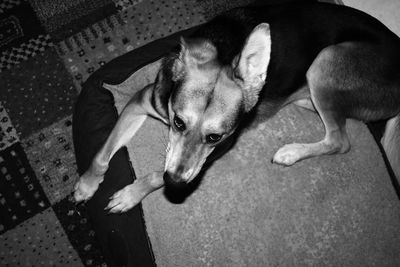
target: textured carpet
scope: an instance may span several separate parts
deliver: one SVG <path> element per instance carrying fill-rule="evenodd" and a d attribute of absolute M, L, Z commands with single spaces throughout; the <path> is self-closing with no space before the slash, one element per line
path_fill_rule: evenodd
<path fill-rule="evenodd" d="M 0 82 L 2 86 L 0 97 L 0 266 L 106 266 L 95 233 L 92 228 L 84 206 L 75 206 L 70 197 L 73 185 L 78 177 L 73 149 L 71 118 L 73 107 L 82 82 L 92 73 L 110 60 L 150 41 L 177 31 L 204 22 L 202 9 L 196 1 L 120 0 L 75 0 L 71 1 L 19 0 L 0 0 Z"/>
<path fill-rule="evenodd" d="M 51 43 L 50 38 L 46 33 L 43 26 L 40 23 L 32 8 L 27 1 L 19 0 L 8 0 L 6 1 L 2 1 L 0 7 L 0 28 L 2 33 L 0 40 L 0 50 L 1 54 L 0 61 L 0 71 L 11 68 L 12 66 L 37 54 L 44 51 Z"/>
<path fill-rule="evenodd" d="M 204 21 L 201 10 L 194 0 L 182 1 L 156 1 L 150 0 L 146 1 L 135 2 L 130 8 L 125 8 L 118 13 L 94 24 L 80 32 L 57 44 L 58 50 L 62 57 L 67 68 L 73 77 L 79 91 L 82 82 L 86 80 L 89 75 L 106 63 L 112 59 L 156 39 L 170 34 L 199 24 Z"/>
<path fill-rule="evenodd" d="M 67 1 L 61 0 L 43 1 L 45 0 L 29 0 L 37 15 L 42 24 L 55 41 L 62 40 L 76 33 L 98 21 L 116 13 L 118 9 L 112 0 L 71 0 Z"/>

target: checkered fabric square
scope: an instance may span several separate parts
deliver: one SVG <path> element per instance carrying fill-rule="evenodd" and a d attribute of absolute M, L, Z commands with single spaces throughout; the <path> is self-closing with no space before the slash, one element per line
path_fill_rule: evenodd
<path fill-rule="evenodd" d="M 50 35 L 40 35 L 36 38 L 31 39 L 27 42 L 22 44 L 18 47 L 14 47 L 9 50 L 1 52 L 0 63 L 0 72 L 6 69 L 10 69 L 12 66 L 17 64 L 28 59 L 36 54 L 44 52 L 46 48 L 54 46 L 53 45 Z"/>

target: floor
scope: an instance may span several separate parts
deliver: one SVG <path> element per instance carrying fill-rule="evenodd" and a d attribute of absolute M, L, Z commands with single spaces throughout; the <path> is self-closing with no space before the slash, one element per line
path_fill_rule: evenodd
<path fill-rule="evenodd" d="M 366 12 L 372 15 L 377 18 L 398 35 L 400 35 L 400 0 L 365 0 L 361 1 L 357 0 L 343 0 L 344 4 L 361 10 Z"/>

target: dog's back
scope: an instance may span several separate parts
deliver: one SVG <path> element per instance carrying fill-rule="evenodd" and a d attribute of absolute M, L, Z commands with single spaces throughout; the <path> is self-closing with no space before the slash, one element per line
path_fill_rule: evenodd
<path fill-rule="evenodd" d="M 285 98 L 306 83 L 305 74 L 313 61 L 322 49 L 330 45 L 350 41 L 365 41 L 378 43 L 381 51 L 388 55 L 389 64 L 393 64 L 393 69 L 400 69 L 400 39 L 392 32 L 375 18 L 355 9 L 347 7 L 324 3 L 304 3 L 302 4 L 291 4 L 237 8 L 220 15 L 205 25 L 192 36 L 196 38 L 202 38 L 210 40 L 216 46 L 221 64 L 229 65 L 242 48 L 246 39 L 254 27 L 262 22 L 266 22 L 270 25 L 272 46 L 271 51 L 271 58 L 267 75 L 267 82 L 263 90 L 263 95 L 270 101 Z"/>

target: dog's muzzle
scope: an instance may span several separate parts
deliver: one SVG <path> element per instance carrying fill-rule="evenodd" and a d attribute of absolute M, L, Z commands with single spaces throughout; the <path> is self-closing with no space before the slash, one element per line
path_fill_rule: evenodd
<path fill-rule="evenodd" d="M 187 184 L 187 182 L 178 177 L 177 176 L 177 175 L 169 173 L 167 170 L 165 173 L 164 171 L 163 179 L 165 183 L 165 186 L 170 187 L 177 188 L 182 188 L 186 186 Z"/>

